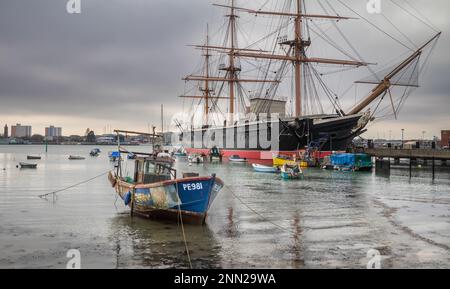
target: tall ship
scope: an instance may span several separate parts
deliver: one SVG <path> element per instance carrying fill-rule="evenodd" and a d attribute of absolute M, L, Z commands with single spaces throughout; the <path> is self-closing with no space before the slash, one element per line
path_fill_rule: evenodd
<path fill-rule="evenodd" d="M 213 35 L 220 44 L 211 43 L 211 34 L 208 27 L 205 42 L 199 45 L 191 45 L 202 53 L 202 61 L 195 72 L 183 78 L 187 86 L 183 99 L 191 102 L 191 111 L 184 120 L 176 120 L 180 132 L 180 140 L 188 153 L 207 154 L 213 146 L 219 148 L 224 156 L 236 155 L 250 159 L 271 159 L 274 154 L 292 155 L 313 148 L 320 152 L 342 151 L 348 148 L 354 139 L 366 132 L 369 124 L 377 119 L 377 112 L 389 110 L 396 117 L 410 93 L 417 87 L 422 65 L 428 59 L 441 33 L 436 29 L 423 43 L 415 44 L 405 34 L 401 34 L 413 44 L 405 45 L 405 39 L 400 40 L 342 1 L 319 0 L 239 1 L 231 0 L 224 4 L 213 4 L 225 12 L 225 23 Z M 339 23 L 362 21 L 407 48 L 402 57 L 380 69 L 377 64 L 366 61 L 341 28 Z M 329 76 L 363 69 L 370 76 L 352 82 L 371 87 L 362 97 L 349 108 L 344 108 L 340 100 L 340 96 L 327 82 Z M 326 44 L 326 52 L 333 48 L 342 58 L 338 59 L 317 55 Z M 341 15 L 336 8 L 336 4 L 350 15 Z M 382 51 L 383 43 L 374 43 L 373 46 Z M 241 26 L 251 26 L 252 32 L 246 32 Z M 396 30 L 400 31 L 391 20 L 383 16 Z M 322 103 L 325 98 L 328 104 L 328 114 Z M 258 4 L 262 4 L 255 8 L 240 6 Z M 393 97 L 396 89 L 400 91 L 400 97 Z M 241 22 L 241 17 L 245 15 L 249 18 Z M 362 41 L 371 41 L 370 37 Z"/>

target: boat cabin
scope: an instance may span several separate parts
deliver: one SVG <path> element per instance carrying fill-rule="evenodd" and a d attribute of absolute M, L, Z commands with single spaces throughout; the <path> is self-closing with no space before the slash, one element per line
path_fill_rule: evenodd
<path fill-rule="evenodd" d="M 160 182 L 169 180 L 176 179 L 176 170 L 172 167 L 172 163 L 167 161 L 160 161 L 152 157 L 139 157 L 135 159 L 134 183 L 139 184 L 148 184 Z"/>

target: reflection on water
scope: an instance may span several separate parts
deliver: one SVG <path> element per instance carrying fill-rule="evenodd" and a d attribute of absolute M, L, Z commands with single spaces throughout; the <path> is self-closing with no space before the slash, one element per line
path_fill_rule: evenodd
<path fill-rule="evenodd" d="M 138 218 L 131 218 L 127 213 L 112 219 L 110 236 L 111 242 L 115 244 L 116 252 L 116 268 L 138 268 L 142 267 L 159 268 L 189 268 L 189 263 L 185 248 L 181 227 L 172 223 L 157 222 Z M 213 233 L 208 226 L 202 226 L 184 225 L 187 238 L 187 242 L 192 263 L 194 268 L 212 268 L 217 267 L 220 262 L 220 247 L 214 237 Z"/>
<path fill-rule="evenodd" d="M 336 268 L 365 268 L 367 251 L 375 248 L 383 252 L 384 267 L 449 267 L 450 261 L 450 213 L 450 175 L 448 170 L 439 170 L 437 180 L 432 183 L 430 171 L 415 169 L 411 181 L 407 170 L 392 170 L 390 178 L 374 174 L 326 171 L 306 168 L 304 179 L 297 181 L 285 181 L 275 174 L 254 173 L 250 165 L 240 164 L 204 164 L 191 166 L 182 161 L 175 164 L 181 172 L 195 172 L 205 175 L 216 173 L 228 186 L 218 196 L 210 211 L 206 226 L 185 225 L 187 243 L 194 268 Z M 103 177 L 59 193 L 55 202 L 39 199 L 38 195 L 65 188 L 103 173 L 112 167 L 106 154 L 115 147 L 104 147 L 99 158 L 89 157 L 90 146 L 51 146 L 45 155 L 43 146 L 0 146 L 0 268 L 65 268 L 67 250 L 74 248 L 81 250 L 83 268 L 189 268 L 181 227 L 177 224 L 152 221 L 129 217 L 129 211 L 117 197 L 107 180 Z M 37 170 L 20 170 L 15 166 L 26 159 L 26 155 L 41 155 Z M 68 161 L 68 155 L 80 155 L 88 157 L 84 161 Z M 124 170 L 130 174 L 133 167 L 132 161 L 125 161 Z M 147 146 L 132 149 L 147 150 Z"/>

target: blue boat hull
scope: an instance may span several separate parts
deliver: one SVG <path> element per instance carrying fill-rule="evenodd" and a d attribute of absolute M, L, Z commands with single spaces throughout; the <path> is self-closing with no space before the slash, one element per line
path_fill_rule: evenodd
<path fill-rule="evenodd" d="M 115 184 L 116 190 L 126 204 L 131 208 L 133 213 L 139 215 L 150 218 L 158 218 L 179 220 L 180 216 L 183 218 L 183 222 L 196 223 L 204 223 L 208 212 L 214 200 L 224 185 L 220 179 L 215 177 L 195 177 L 168 181 L 152 184 L 134 186 L 123 181 L 119 181 Z"/>

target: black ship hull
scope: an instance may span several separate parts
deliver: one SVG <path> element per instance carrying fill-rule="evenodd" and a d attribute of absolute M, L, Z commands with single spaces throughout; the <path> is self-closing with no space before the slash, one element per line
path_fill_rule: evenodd
<path fill-rule="evenodd" d="M 364 125 L 359 124 L 363 115 L 355 115 L 342 117 L 341 116 L 316 116 L 297 119 L 260 120 L 253 122 L 246 122 L 235 126 L 223 127 L 206 127 L 202 129 L 192 130 L 187 133 L 183 133 L 181 138 L 185 148 L 190 153 L 206 153 L 214 146 L 218 147 L 226 156 L 235 154 L 252 159 L 264 158 L 260 152 L 283 153 L 288 153 L 301 151 L 306 149 L 307 147 L 314 148 L 319 151 L 342 151 L 347 149 L 351 144 L 353 139 L 364 132 Z M 273 139 L 272 134 L 276 135 Z"/>

